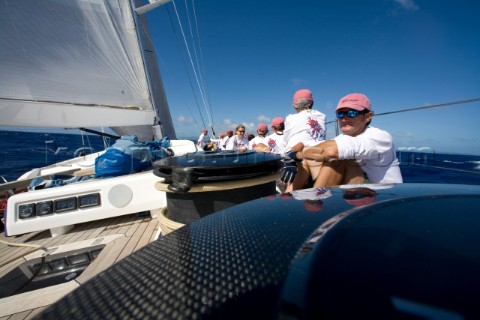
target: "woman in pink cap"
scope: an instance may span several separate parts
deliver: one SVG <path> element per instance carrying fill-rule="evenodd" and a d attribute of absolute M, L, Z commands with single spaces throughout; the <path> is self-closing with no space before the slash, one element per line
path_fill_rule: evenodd
<path fill-rule="evenodd" d="M 369 126 L 373 116 L 370 101 L 365 95 L 357 93 L 345 95 L 339 102 L 336 109 L 336 116 L 342 134 L 333 139 L 324 142 L 315 147 L 296 154 L 299 159 L 308 159 L 323 163 L 319 174 L 315 181 L 314 187 L 368 182 L 373 183 L 402 183 L 403 181 L 392 138 L 388 132 Z"/>

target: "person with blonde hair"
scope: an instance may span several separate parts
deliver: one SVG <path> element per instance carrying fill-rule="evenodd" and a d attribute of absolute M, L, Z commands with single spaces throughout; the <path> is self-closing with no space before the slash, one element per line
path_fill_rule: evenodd
<path fill-rule="evenodd" d="M 248 149 L 248 145 L 249 141 L 245 135 L 245 126 L 241 124 L 238 124 L 235 130 L 235 135 L 231 138 L 229 140 L 226 147 L 226 150 L 234 150 L 245 151 Z"/>

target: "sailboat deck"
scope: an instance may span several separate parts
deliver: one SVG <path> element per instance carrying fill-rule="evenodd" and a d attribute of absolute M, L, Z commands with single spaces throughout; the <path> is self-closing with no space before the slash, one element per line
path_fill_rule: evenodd
<path fill-rule="evenodd" d="M 2 232 L 0 239 L 9 242 L 39 245 L 51 250 L 55 249 L 54 253 L 78 249 L 100 244 L 105 244 L 104 248 L 82 274 L 75 279 L 65 283 L 23 293 L 0 299 L 0 320 L 7 319 L 31 319 L 40 313 L 46 308 L 105 269 L 157 238 L 160 231 L 159 220 L 148 215 L 131 214 L 107 219 L 94 221 L 77 225 L 67 233 L 56 237 L 50 237 L 49 231 L 30 233 L 15 237 L 5 237 Z M 0 279 L 26 261 L 43 254 L 43 250 L 37 250 L 31 254 L 32 247 L 13 247 L 0 242 L 0 251 L 1 261 L 6 261 L 18 256 L 22 257 L 0 268 Z"/>

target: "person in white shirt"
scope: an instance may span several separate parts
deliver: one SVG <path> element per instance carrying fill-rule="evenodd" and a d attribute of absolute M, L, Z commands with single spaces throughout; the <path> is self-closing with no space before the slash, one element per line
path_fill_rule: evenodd
<path fill-rule="evenodd" d="M 308 89 L 302 89 L 295 92 L 293 99 L 293 107 L 296 113 L 288 115 L 285 120 L 284 141 L 285 144 L 284 151 L 288 157 L 288 153 L 300 151 L 304 148 L 312 147 L 317 145 L 325 140 L 326 132 L 326 116 L 322 113 L 316 110 L 312 109 L 314 102 L 312 92 Z M 317 176 L 322 165 L 313 161 L 308 160 L 297 163 L 297 172 L 292 183 L 287 187 L 286 192 L 303 188 L 311 176 Z"/>
<path fill-rule="evenodd" d="M 271 126 L 272 132 L 270 135 L 266 136 L 263 142 L 257 144 L 254 149 L 260 152 L 270 152 L 284 156 L 284 141 L 283 136 L 284 138 L 283 132 L 285 127 L 284 124 L 284 119 L 280 117 L 275 117 L 272 121 Z"/>
<path fill-rule="evenodd" d="M 312 109 L 314 103 L 312 93 L 309 89 L 301 89 L 296 92 L 293 97 L 293 106 L 296 113 L 288 115 L 285 120 L 284 140 L 285 142 L 285 152 L 291 151 L 297 144 L 301 143 L 306 147 L 312 147 L 318 145 L 320 142 L 325 140 L 326 130 L 326 124 L 325 126 L 326 117 L 324 114 L 316 110 Z"/>
<path fill-rule="evenodd" d="M 197 146 L 201 149 L 199 150 L 203 150 L 206 144 L 207 145 L 210 141 L 210 139 L 208 135 L 208 131 L 205 127 L 200 135 L 197 141 Z"/>
<path fill-rule="evenodd" d="M 222 133 L 220 135 L 219 133 L 218 146 L 218 150 L 222 150 L 224 149 L 223 146 L 223 142 L 226 136 L 226 134 Z"/>
<path fill-rule="evenodd" d="M 221 144 L 221 149 L 223 150 L 227 150 L 227 146 L 230 139 L 232 139 L 233 133 L 233 131 L 231 130 L 227 130 L 227 131 L 224 138 L 222 139 Z"/>
<path fill-rule="evenodd" d="M 342 133 L 334 139 L 326 141 L 312 148 L 303 150 L 295 155 L 299 159 L 310 159 L 324 164 L 315 180 L 314 187 L 327 186 L 356 183 L 402 183 L 403 180 L 391 135 L 386 131 L 369 126 L 374 114 L 371 108 L 371 103 L 367 96 L 357 93 L 345 95 L 339 102 L 336 109 L 337 120 Z"/>
<path fill-rule="evenodd" d="M 245 135 L 245 126 L 241 124 L 238 124 L 235 130 L 235 135 L 231 137 L 228 141 L 226 146 L 226 150 L 231 150 L 246 151 L 248 148 L 248 140 L 246 136 Z"/>
<path fill-rule="evenodd" d="M 276 117 L 272 120 L 271 127 L 273 133 L 266 137 L 264 143 L 259 143 L 255 148 L 256 151 L 261 152 L 268 152 L 284 156 L 284 148 L 285 146 L 283 133 L 285 128 L 284 119 L 280 117 Z M 284 169 L 282 167 L 282 173 L 281 178 L 277 182 L 277 189 L 282 193 L 290 186 L 297 171 L 295 163 L 291 162 L 292 163 L 285 163 Z"/>
<path fill-rule="evenodd" d="M 266 124 L 264 123 L 260 123 L 257 128 L 257 136 L 256 136 L 252 139 L 249 142 L 248 149 L 251 150 L 255 150 L 256 146 L 261 143 L 264 144 L 265 144 L 266 138 L 265 140 L 266 135 L 268 132 L 268 128 Z"/>

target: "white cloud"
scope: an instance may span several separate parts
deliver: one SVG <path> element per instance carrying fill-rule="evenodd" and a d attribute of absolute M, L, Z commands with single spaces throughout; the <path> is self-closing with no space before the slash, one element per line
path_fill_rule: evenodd
<path fill-rule="evenodd" d="M 394 2 L 401 6 L 403 8 L 407 10 L 410 10 L 414 11 L 419 9 L 418 5 L 412 0 L 394 0 Z"/>
<path fill-rule="evenodd" d="M 232 120 L 230 118 L 227 118 L 223 119 L 223 124 L 227 126 L 230 126 L 232 124 Z"/>
<path fill-rule="evenodd" d="M 263 122 L 266 123 L 270 122 L 270 117 L 265 116 L 265 115 L 262 114 L 258 116 L 257 119 L 259 122 Z"/>
<path fill-rule="evenodd" d="M 186 117 L 182 115 L 178 116 L 176 120 L 180 123 L 183 124 L 189 124 L 194 123 L 193 117 L 189 116 L 190 117 Z"/>

